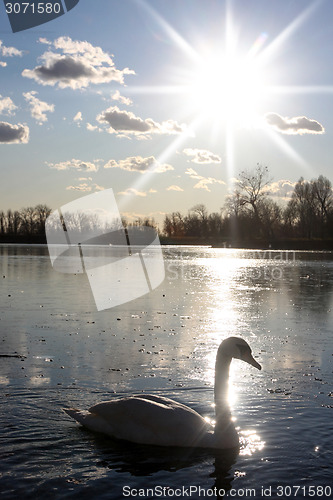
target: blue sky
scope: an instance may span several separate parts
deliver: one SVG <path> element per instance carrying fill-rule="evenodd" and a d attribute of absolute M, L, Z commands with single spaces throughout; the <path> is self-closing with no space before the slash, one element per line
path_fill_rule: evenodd
<path fill-rule="evenodd" d="M 106 188 L 113 188 L 121 212 L 130 219 L 147 215 L 158 220 L 171 211 L 185 212 L 197 203 L 204 203 L 210 211 L 219 211 L 239 172 L 260 163 L 268 166 L 272 179 L 271 192 L 275 199 L 285 202 L 299 176 L 310 179 L 322 174 L 332 179 L 333 103 L 333 3 L 328 0 L 310 1 L 253 0 L 249 1 L 197 0 L 80 0 L 79 4 L 65 15 L 39 27 L 13 34 L 2 2 L 0 6 L 0 144 L 1 192 L 0 209 L 5 210 L 45 203 L 54 209 L 81 196 Z"/>

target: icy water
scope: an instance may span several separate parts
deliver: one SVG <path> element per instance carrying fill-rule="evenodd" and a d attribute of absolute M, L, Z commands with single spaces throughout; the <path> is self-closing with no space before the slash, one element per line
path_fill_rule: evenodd
<path fill-rule="evenodd" d="M 113 309 L 97 312 L 86 275 L 61 274 L 52 269 L 46 247 L 0 246 L 1 283 L 0 294 L 0 434 L 0 498 L 40 499 L 203 498 L 333 498 L 333 335 L 333 253 L 252 251 L 200 248 L 163 248 L 167 279 L 150 294 Z M 189 405 L 205 416 L 213 418 L 213 381 L 216 350 L 221 341 L 231 335 L 239 335 L 248 341 L 258 362 L 262 364 L 261 372 L 237 360 L 232 363 L 230 401 L 242 442 L 240 453 L 171 449 L 125 444 L 82 429 L 62 411 L 63 407 L 73 406 L 86 408 L 98 401 L 143 391 L 170 397 Z"/>

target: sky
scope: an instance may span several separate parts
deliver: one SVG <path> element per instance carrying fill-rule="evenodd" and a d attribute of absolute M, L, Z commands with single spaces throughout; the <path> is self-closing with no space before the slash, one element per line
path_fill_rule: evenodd
<path fill-rule="evenodd" d="M 80 197 L 112 187 L 121 214 L 131 220 L 148 216 L 161 223 L 165 214 L 175 211 L 185 213 L 197 204 L 204 204 L 210 212 L 219 212 L 242 170 L 253 170 L 258 163 L 269 167 L 271 197 L 284 204 L 299 178 L 311 179 L 323 175 L 332 180 L 333 109 L 333 3 L 329 0 L 233 0 L 80 0 L 77 6 L 62 16 L 38 27 L 12 34 L 3 1 L 0 5 L 0 210 L 14 210 L 43 203 L 54 209 Z"/>

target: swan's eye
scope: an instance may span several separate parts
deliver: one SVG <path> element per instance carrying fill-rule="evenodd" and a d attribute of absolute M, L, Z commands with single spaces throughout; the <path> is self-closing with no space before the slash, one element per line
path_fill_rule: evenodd
<path fill-rule="evenodd" d="M 251 350 L 248 346 L 239 344 L 237 344 L 237 346 L 239 349 L 241 354 L 241 358 L 242 358 L 247 355 L 250 354 L 251 354 Z"/>

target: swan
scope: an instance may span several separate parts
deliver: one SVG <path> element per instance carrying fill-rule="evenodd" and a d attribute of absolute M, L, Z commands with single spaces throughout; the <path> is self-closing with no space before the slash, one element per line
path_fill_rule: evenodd
<path fill-rule="evenodd" d="M 144 394 L 136 395 L 99 403 L 93 406 L 88 410 L 81 410 L 67 407 L 64 411 L 82 425 L 93 431 L 106 434 L 114 438 L 141 444 L 164 446 L 214 448 L 221 449 L 234 448 L 239 446 L 238 434 L 233 424 L 228 403 L 228 391 L 229 369 L 232 358 L 240 359 L 261 370 L 260 364 L 253 358 L 250 347 L 246 341 L 238 337 L 229 337 L 220 344 L 216 357 L 214 394 L 216 421 L 215 427 L 193 409 L 166 397 Z"/>

